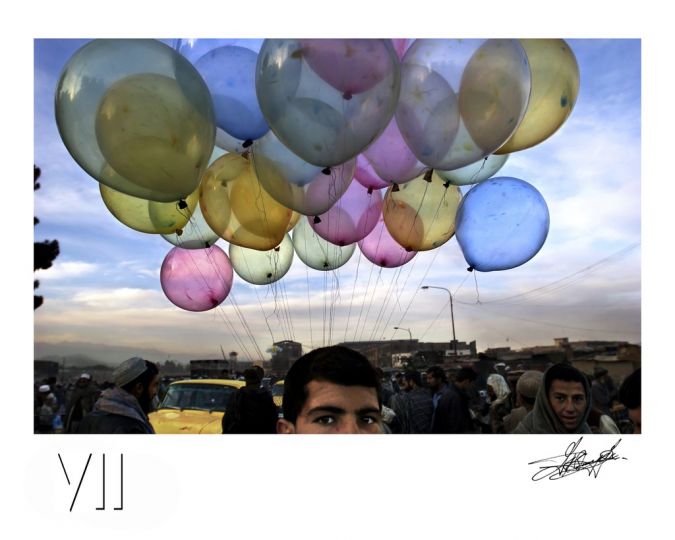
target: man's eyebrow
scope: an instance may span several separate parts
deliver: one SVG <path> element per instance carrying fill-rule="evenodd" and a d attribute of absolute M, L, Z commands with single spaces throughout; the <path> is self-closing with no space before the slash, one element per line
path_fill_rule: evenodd
<path fill-rule="evenodd" d="M 366 407 L 356 411 L 356 414 L 360 415 L 371 414 L 375 413 L 379 415 L 380 413 L 380 409 L 373 407 Z"/>
<path fill-rule="evenodd" d="M 342 408 L 336 406 L 326 405 L 323 405 L 312 408 L 306 414 L 310 415 L 316 413 L 323 412 L 337 414 L 345 414 L 346 410 Z"/>

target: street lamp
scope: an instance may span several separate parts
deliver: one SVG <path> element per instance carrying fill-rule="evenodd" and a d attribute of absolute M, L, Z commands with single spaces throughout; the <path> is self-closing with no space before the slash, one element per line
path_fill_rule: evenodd
<path fill-rule="evenodd" d="M 409 329 L 405 328 L 398 327 L 394 327 L 395 330 L 404 330 L 408 332 L 409 333 L 409 337 L 410 341 L 412 341 L 412 337 L 411 332 Z"/>
<path fill-rule="evenodd" d="M 452 295 L 449 289 L 443 287 L 433 286 L 429 286 L 425 285 L 420 288 L 425 290 L 431 288 L 444 290 L 448 293 L 450 302 L 451 319 L 452 327 L 452 331 L 454 346 L 454 356 L 457 357 L 457 342 L 455 332 L 454 318 L 453 301 Z"/>

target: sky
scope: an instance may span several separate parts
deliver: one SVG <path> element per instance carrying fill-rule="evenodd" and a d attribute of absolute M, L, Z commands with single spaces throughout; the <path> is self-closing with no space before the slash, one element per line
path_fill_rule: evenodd
<path fill-rule="evenodd" d="M 97 182 L 76 164 L 61 141 L 54 118 L 54 95 L 58 77 L 69 58 L 87 40 L 37 39 L 34 48 L 34 161 L 42 169 L 41 187 L 34 195 L 34 212 L 41 222 L 34 228 L 35 241 L 58 239 L 61 251 L 52 268 L 34 273 L 45 303 L 34 314 L 35 358 L 81 353 L 109 363 L 137 354 L 155 361 L 220 357 L 222 348 L 254 361 L 269 357 L 272 342 L 293 338 L 307 349 L 344 341 L 403 339 L 410 337 L 423 341 L 448 341 L 452 333 L 447 292 L 436 289 L 420 290 L 422 284 L 446 288 L 453 294 L 454 322 L 458 341 L 475 341 L 479 352 L 491 347 L 521 347 L 553 344 L 553 339 L 641 341 L 641 42 L 637 39 L 568 39 L 579 65 L 581 83 L 576 104 L 565 124 L 549 139 L 532 148 L 512 154 L 498 175 L 523 179 L 537 188 L 547 202 L 551 224 L 545 244 L 536 256 L 522 266 L 506 271 L 469 273 L 455 237 L 436 250 L 420 253 L 400 269 L 381 269 L 371 264 L 356 251 L 348 263 L 337 271 L 326 273 L 308 269 L 296 256 L 287 275 L 274 286 L 252 286 L 236 276 L 231 293 L 220 307 L 204 313 L 187 312 L 171 304 L 160 287 L 159 268 L 172 246 L 160 236 L 138 233 L 114 219 L 102 202 Z M 227 252 L 226 241 L 217 243 Z"/>

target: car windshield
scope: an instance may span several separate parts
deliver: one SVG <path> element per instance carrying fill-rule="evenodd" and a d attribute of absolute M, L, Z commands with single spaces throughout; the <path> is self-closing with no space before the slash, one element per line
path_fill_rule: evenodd
<path fill-rule="evenodd" d="M 170 386 L 159 408 L 180 409 L 192 409 L 224 412 L 230 395 L 236 389 L 229 386 L 209 384 L 190 383 L 176 384 Z"/>
<path fill-rule="evenodd" d="M 271 391 L 273 396 L 283 396 L 284 390 L 284 385 L 282 384 L 276 384 L 272 386 L 272 390 Z"/>

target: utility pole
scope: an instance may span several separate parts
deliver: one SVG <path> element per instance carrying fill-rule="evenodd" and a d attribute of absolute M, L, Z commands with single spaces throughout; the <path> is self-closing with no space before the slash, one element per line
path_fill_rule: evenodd
<path fill-rule="evenodd" d="M 425 285 L 420 288 L 426 290 L 431 288 L 445 290 L 449 296 L 451 317 L 452 331 L 454 347 L 454 355 L 456 360 L 458 355 L 457 352 L 457 342 L 455 332 L 454 318 L 453 301 L 452 295 L 449 289 L 442 287 Z"/>

